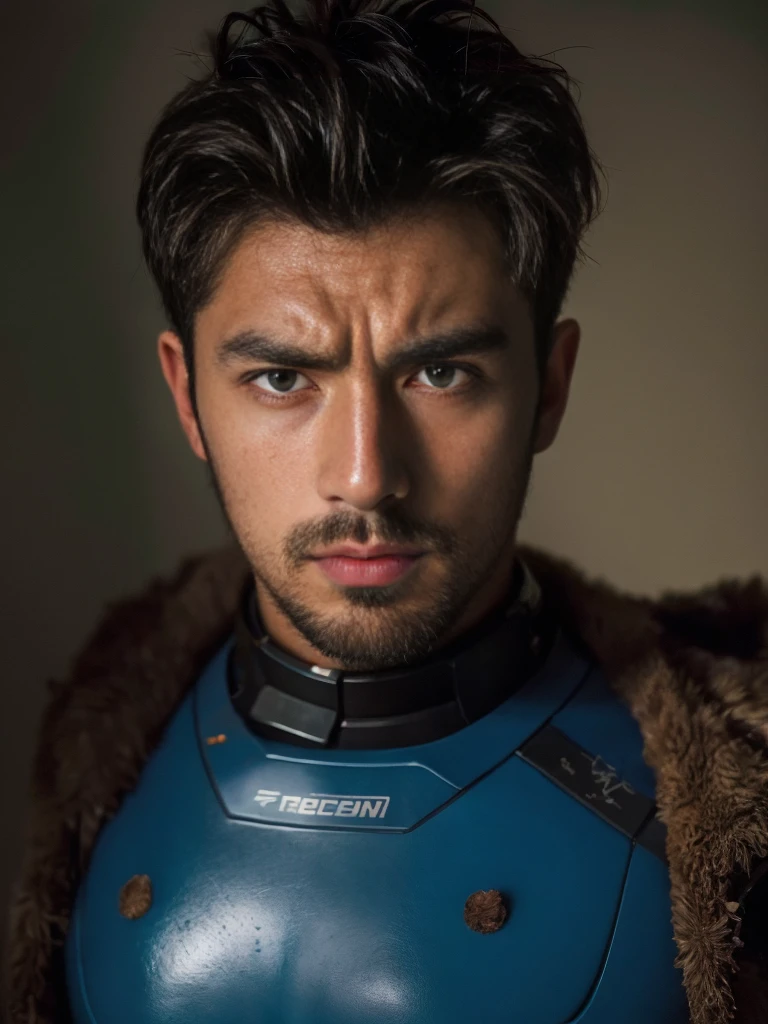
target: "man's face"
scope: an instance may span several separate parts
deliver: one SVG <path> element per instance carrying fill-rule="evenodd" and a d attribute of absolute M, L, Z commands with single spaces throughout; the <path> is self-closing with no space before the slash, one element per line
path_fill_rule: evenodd
<path fill-rule="evenodd" d="M 231 525 L 253 569 L 264 626 L 277 642 L 314 664 L 372 671 L 419 659 L 473 623 L 503 596 L 511 578 L 516 527 L 523 507 L 533 452 L 552 441 L 539 435 L 536 411 L 540 393 L 531 316 L 526 302 L 505 275 L 500 242 L 486 218 L 470 208 L 449 207 L 355 237 L 326 236 L 298 224 L 260 226 L 245 236 L 232 254 L 210 303 L 197 315 L 195 330 L 195 377 L 199 422 L 191 414 L 179 340 L 166 332 L 160 339 L 161 361 L 194 450 L 208 460 Z M 399 554 L 363 559 L 373 544 L 401 550 Z M 340 546 L 351 546 L 354 557 L 319 557 Z"/>

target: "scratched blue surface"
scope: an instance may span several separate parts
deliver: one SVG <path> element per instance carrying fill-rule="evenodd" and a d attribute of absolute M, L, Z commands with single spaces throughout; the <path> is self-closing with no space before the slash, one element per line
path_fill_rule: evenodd
<path fill-rule="evenodd" d="M 598 752 L 635 772 L 638 753 L 620 705 L 613 707 L 583 662 L 562 642 L 537 679 L 485 719 L 439 742 L 405 750 L 343 753 L 263 743 L 246 731 L 225 700 L 225 650 L 221 651 L 175 717 L 134 792 L 99 837 L 88 875 L 79 890 L 66 952 L 68 978 L 76 1024 L 413 1024 L 568 1024 L 649 1024 L 683 1024 L 687 1020 L 679 975 L 673 967 L 668 882 L 664 866 L 549 781 L 512 751 L 551 716 L 572 735 L 583 723 Z M 384 818 L 348 819 L 276 811 L 254 799 L 261 788 L 281 795 L 390 796 Z M 491 887 L 506 892 L 511 908 L 508 922 L 495 934 L 478 935 L 463 924 L 463 905 L 469 893 Z M 143 873 L 152 879 L 153 903 L 145 917 L 129 922 L 118 913 L 119 888 L 133 875 Z M 570 719 L 561 704 L 588 695 Z M 209 747 L 204 737 L 222 732 L 228 742 Z"/>

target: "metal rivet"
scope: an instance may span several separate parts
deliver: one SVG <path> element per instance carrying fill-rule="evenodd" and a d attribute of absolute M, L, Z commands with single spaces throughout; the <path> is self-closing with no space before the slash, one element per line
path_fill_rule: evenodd
<path fill-rule="evenodd" d="M 152 891 L 151 880 L 147 874 L 133 876 L 123 885 L 119 897 L 119 908 L 121 915 L 129 919 L 138 919 L 146 914 L 152 903 Z"/>
<path fill-rule="evenodd" d="M 491 933 L 499 930 L 505 922 L 508 914 L 506 897 L 500 891 L 492 889 L 486 891 L 480 890 L 472 894 L 466 901 L 464 908 L 464 920 L 468 927 L 474 931 L 483 934 Z"/>

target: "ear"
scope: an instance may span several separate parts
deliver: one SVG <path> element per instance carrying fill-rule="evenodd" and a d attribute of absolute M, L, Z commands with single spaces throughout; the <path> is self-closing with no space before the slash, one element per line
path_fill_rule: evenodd
<path fill-rule="evenodd" d="M 174 332 L 164 331 L 158 337 L 158 354 L 163 374 L 173 397 L 179 420 L 193 451 L 200 459 L 207 461 L 207 456 L 191 398 L 189 377 L 181 341 Z"/>
<path fill-rule="evenodd" d="M 554 328 L 554 343 L 543 375 L 534 453 L 541 452 L 549 448 L 555 440 L 567 405 L 572 377 L 580 341 L 580 327 L 576 320 L 566 319 L 557 323 Z"/>

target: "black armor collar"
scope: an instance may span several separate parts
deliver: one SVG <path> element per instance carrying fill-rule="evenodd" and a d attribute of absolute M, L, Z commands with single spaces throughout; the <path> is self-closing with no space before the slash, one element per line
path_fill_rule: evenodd
<path fill-rule="evenodd" d="M 550 646 L 552 632 L 542 606 L 541 592 L 528 567 L 517 560 L 509 599 L 451 644 L 416 665 L 372 673 L 352 673 L 315 666 L 295 658 L 274 644 L 265 632 L 259 618 L 253 584 L 246 593 L 236 623 L 236 636 L 230 666 L 229 683 L 232 702 L 249 727 L 259 735 L 300 746 L 357 749 L 393 748 L 430 742 L 457 731 L 495 709 L 528 679 Z"/>

